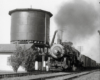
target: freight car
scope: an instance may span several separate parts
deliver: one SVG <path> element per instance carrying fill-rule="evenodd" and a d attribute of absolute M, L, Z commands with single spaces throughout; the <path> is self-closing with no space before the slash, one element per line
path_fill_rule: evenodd
<path fill-rule="evenodd" d="M 93 69 L 98 68 L 96 61 L 84 55 L 81 55 L 80 60 L 81 63 L 82 61 L 82 69 L 86 69 L 85 70 L 89 69 Z"/>

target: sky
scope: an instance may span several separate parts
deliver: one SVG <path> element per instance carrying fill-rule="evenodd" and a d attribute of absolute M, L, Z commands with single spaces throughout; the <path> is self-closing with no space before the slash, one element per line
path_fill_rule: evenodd
<path fill-rule="evenodd" d="M 92 1 L 86 0 L 87 1 L 79 0 L 74 0 L 71 2 L 67 2 L 63 3 L 63 4 L 58 11 L 58 12 L 55 16 L 55 18 L 54 18 L 57 25 L 59 29 L 61 29 L 63 32 L 63 38 L 62 36 L 63 41 L 73 42 L 73 46 L 77 48 L 80 52 L 81 50 L 81 54 L 84 54 L 97 61 L 98 62 L 100 62 L 99 44 L 99 36 L 97 31 L 100 29 L 100 15 L 99 4 L 98 0 L 96 1 L 94 1 L 90 0 Z"/>
<path fill-rule="evenodd" d="M 53 15 L 50 20 L 50 39 L 52 39 L 53 35 L 55 30 L 59 29 L 63 29 L 64 32 L 63 37 L 63 41 L 69 41 L 73 42 L 73 46 L 79 50 L 81 45 L 81 53 L 97 61 L 98 62 L 100 62 L 99 44 L 99 35 L 97 31 L 98 30 L 100 29 L 100 17 L 99 19 L 100 13 L 100 6 L 99 4 L 100 0 L 0 0 L 0 39 L 0 44 L 10 44 L 10 36 L 11 20 L 11 16 L 7 13 L 11 10 L 18 8 L 29 8 L 31 7 L 35 9 L 40 9 L 48 11 L 52 13 Z M 71 12 L 72 16 L 70 14 Z M 83 15 L 85 16 L 80 16 Z M 78 23 L 79 20 L 79 25 Z M 70 10 L 71 9 L 73 10 Z M 68 17 L 65 17 L 66 16 Z M 5 61 L 6 63 L 6 60 Z"/>

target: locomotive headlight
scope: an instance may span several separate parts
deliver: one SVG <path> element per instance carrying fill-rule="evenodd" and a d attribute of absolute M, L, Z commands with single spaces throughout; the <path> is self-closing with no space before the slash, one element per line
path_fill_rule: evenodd
<path fill-rule="evenodd" d="M 64 54 L 64 50 L 62 45 L 60 44 L 55 44 L 51 47 L 50 51 L 50 55 L 55 58 L 59 58 L 63 56 Z"/>

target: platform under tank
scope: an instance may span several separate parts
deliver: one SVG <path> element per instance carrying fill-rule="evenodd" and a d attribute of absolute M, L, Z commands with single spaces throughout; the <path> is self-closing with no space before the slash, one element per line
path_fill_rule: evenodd
<path fill-rule="evenodd" d="M 40 43 L 44 43 L 49 44 L 49 30 L 50 22 L 50 18 L 52 15 L 51 13 L 43 10 L 37 9 L 33 9 L 29 8 L 31 9 L 16 9 L 9 11 L 9 15 L 11 15 L 11 43 L 21 43 L 19 44 L 23 43 L 21 44 L 26 43 L 33 43 L 35 42 Z"/>

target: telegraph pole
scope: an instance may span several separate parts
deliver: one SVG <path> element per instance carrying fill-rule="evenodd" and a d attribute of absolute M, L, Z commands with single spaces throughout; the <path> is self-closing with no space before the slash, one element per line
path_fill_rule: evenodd
<path fill-rule="evenodd" d="M 99 36 L 99 55 L 100 53 L 100 30 L 98 30 Z"/>
<path fill-rule="evenodd" d="M 80 50 L 80 57 L 81 59 L 82 51 L 82 46 L 79 46 Z"/>

